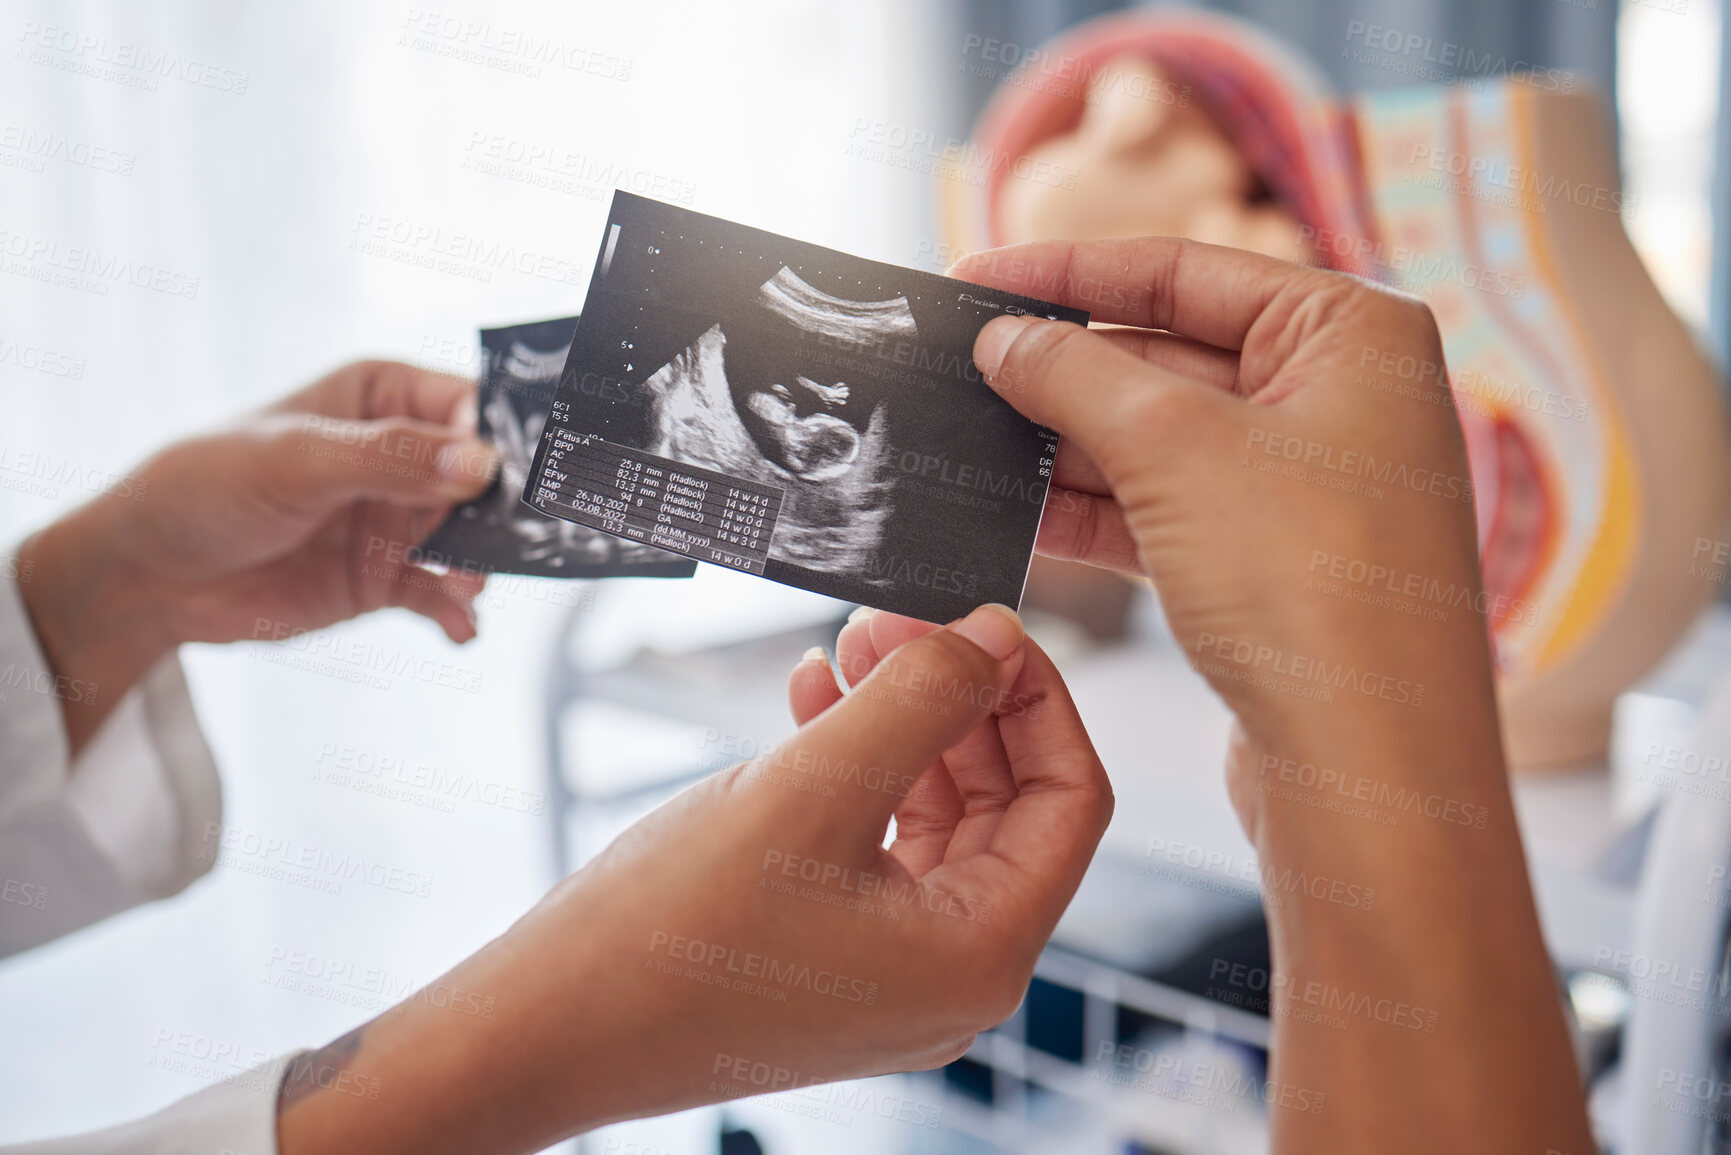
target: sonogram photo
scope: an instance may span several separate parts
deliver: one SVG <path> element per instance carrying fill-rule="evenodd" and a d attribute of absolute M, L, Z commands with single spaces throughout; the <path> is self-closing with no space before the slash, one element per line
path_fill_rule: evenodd
<path fill-rule="evenodd" d="M 495 445 L 501 461 L 498 482 L 477 500 L 458 506 L 419 551 L 425 559 L 459 568 L 552 577 L 593 578 L 620 576 L 690 577 L 694 564 L 656 548 L 621 539 L 589 527 L 541 515 L 521 501 L 535 446 L 541 436 L 578 319 L 573 317 L 480 331 L 480 342 L 485 361 L 477 399 L 477 432 Z"/>
<path fill-rule="evenodd" d="M 972 341 L 985 322 L 1004 312 L 1028 312 L 1086 323 L 1086 313 L 850 256 L 621 192 L 616 194 L 584 310 L 526 490 L 526 502 L 540 510 L 683 554 L 845 599 L 932 619 L 948 619 L 989 600 L 1018 605 L 1044 501 L 1056 436 L 1020 416 L 981 379 L 972 361 Z"/>

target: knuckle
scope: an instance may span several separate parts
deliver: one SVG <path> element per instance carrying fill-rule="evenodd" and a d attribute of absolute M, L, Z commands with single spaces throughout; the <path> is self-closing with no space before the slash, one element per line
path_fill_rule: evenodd
<path fill-rule="evenodd" d="M 1118 419 L 1113 426 L 1128 439 L 1130 449 L 1145 453 L 1150 444 L 1164 444 L 1188 438 L 1196 416 L 1195 409 L 1199 399 L 1192 390 L 1172 388 L 1136 388 L 1126 390 L 1120 395 Z"/>
<path fill-rule="evenodd" d="M 404 399 L 413 394 L 415 383 L 421 371 L 403 362 L 380 359 L 369 359 L 356 364 L 356 368 L 364 385 L 362 405 L 362 416 L 369 416 L 376 411 L 388 412 L 401 406 Z"/>
<path fill-rule="evenodd" d="M 342 367 L 339 372 L 366 378 L 376 378 L 390 371 L 391 367 L 398 363 L 379 358 L 364 358 L 352 362 Z"/>
<path fill-rule="evenodd" d="M 1087 336 L 1086 329 L 1067 322 L 1041 321 L 1027 327 L 1015 340 L 1007 351 L 995 382 L 1000 389 L 1024 391 L 1032 384 L 1063 373 L 1081 350 Z"/>
<path fill-rule="evenodd" d="M 880 668 L 898 685 L 924 684 L 939 687 L 947 685 L 976 686 L 991 682 L 996 670 L 996 663 L 975 645 L 949 630 L 938 630 L 901 646 Z M 920 676 L 916 679 L 906 676 L 915 672 Z"/>

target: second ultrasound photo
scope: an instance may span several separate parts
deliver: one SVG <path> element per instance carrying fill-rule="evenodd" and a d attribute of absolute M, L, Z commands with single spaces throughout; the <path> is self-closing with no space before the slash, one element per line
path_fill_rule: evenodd
<path fill-rule="evenodd" d="M 500 456 L 500 475 L 493 487 L 476 499 L 458 506 L 419 550 L 422 559 L 460 569 L 564 578 L 643 577 L 690 577 L 696 568 L 692 562 L 656 548 L 619 538 L 589 527 L 539 514 L 521 502 L 533 454 L 546 421 L 579 318 L 567 318 L 481 330 L 480 344 L 484 361 L 477 393 L 477 433 L 494 444 Z"/>

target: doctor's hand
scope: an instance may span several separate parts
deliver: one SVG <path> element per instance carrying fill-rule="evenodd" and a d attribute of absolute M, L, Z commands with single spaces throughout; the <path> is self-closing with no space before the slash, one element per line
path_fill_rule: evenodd
<path fill-rule="evenodd" d="M 473 382 L 396 363 L 363 361 L 346 367 L 225 429 L 170 445 L 97 498 L 30 538 L 20 550 L 21 591 L 46 656 L 59 677 L 97 687 L 94 696 L 62 703 L 74 751 L 93 731 L 115 701 L 162 656 L 186 641 L 221 642 L 314 630 L 381 607 L 401 606 L 434 620 L 454 642 L 474 636 L 471 602 L 485 578 L 463 572 L 440 575 L 413 565 L 411 549 L 435 528 L 453 503 L 475 496 L 490 484 L 497 456 L 474 436 Z"/>
<path fill-rule="evenodd" d="M 435 984 L 445 999 L 415 998 L 322 1051 L 291 1062 L 283 1086 L 278 1130 L 281 1152 L 528 1152 L 607 1122 L 845 1078 L 936 1066 L 961 1056 L 978 1032 L 1007 1018 L 1019 1003 L 1038 954 L 1079 882 L 1111 812 L 1111 792 L 1070 698 L 1052 665 L 1008 611 L 987 607 L 951 627 L 881 631 L 882 659 L 856 623 L 843 633 L 843 662 L 873 666 L 845 695 L 818 654 L 795 669 L 789 691 L 801 729 L 774 751 L 706 778 L 639 822 L 502 935 Z M 451 1014 L 456 991 L 490 1017 Z M 341 1090 L 378 1088 L 376 1099 Z M 897 839 L 883 845 L 893 815 Z"/>

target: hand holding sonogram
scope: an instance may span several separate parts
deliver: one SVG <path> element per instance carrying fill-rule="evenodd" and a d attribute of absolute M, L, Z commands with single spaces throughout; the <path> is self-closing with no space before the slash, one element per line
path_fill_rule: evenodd
<path fill-rule="evenodd" d="M 475 574 L 434 572 L 417 564 L 416 548 L 451 506 L 487 489 L 497 463 L 492 448 L 477 440 L 465 414 L 473 386 L 461 379 L 387 361 L 349 365 L 222 430 L 184 440 L 162 450 L 106 492 L 40 532 L 20 547 L 20 561 L 36 578 L 19 584 L 37 636 L 58 678 L 100 688 L 100 693 L 61 698 L 69 742 L 75 752 L 132 684 L 181 643 L 281 639 L 386 607 L 404 607 L 436 622 L 453 642 L 466 642 L 477 633 L 472 602 L 483 582 Z"/>
<path fill-rule="evenodd" d="M 943 630 L 904 620 L 862 671 L 859 623 L 847 627 L 837 649 L 856 669 L 845 695 L 819 654 L 799 663 L 788 684 L 798 731 L 771 751 L 709 775 L 637 822 L 502 934 L 438 980 L 438 988 L 493 995 L 483 1045 L 452 1045 L 451 1010 L 421 997 L 377 1018 L 345 1039 L 344 1070 L 393 1089 L 377 1101 L 335 1094 L 300 1097 L 279 1116 L 280 1150 L 531 1152 L 598 1125 L 761 1093 L 749 1070 L 783 1070 L 788 1086 L 936 1067 L 964 1055 L 979 1032 L 1004 1021 L 1021 1002 L 1042 949 L 1077 888 L 1112 813 L 1112 789 L 1056 667 L 1002 607 L 983 607 Z M 820 864 L 825 880 L 805 887 L 799 872 Z"/>
<path fill-rule="evenodd" d="M 1019 410 L 1063 432 L 1041 551 L 1150 576 L 1179 647 L 1236 714 L 1224 783 L 1259 863 L 1275 973 L 1304 973 L 1307 983 L 1270 986 L 1270 1086 L 1299 1078 L 1330 1100 L 1326 1114 L 1285 1111 L 1280 1126 L 1293 1150 L 1592 1150 L 1578 1070 L 1531 892 L 1501 744 L 1468 462 L 1446 375 L 1425 376 L 1426 403 L 1364 387 L 1362 351 L 1442 366 L 1443 348 L 1434 317 L 1418 299 L 1357 278 L 1191 241 L 1150 238 L 1020 245 L 959 261 L 955 273 L 1002 285 L 1056 282 L 1104 306 L 1105 333 L 1029 318 L 993 320 L 976 341 L 976 362 Z M 1304 989 L 1373 992 L 1423 1009 L 1443 1029 L 1339 1030 L 1301 1016 Z M 1443 1096 L 1390 1096 L 1396 1085 L 1461 1088 L 1465 1112 Z M 1347 900 L 1342 879 L 1361 889 L 1362 903 Z"/>

